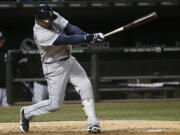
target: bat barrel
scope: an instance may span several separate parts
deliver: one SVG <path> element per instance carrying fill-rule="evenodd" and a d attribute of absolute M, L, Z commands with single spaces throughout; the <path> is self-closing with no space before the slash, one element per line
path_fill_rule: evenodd
<path fill-rule="evenodd" d="M 108 33 L 104 34 L 105 37 L 107 37 L 115 34 L 122 31 L 132 28 L 145 23 L 153 20 L 157 18 L 157 14 L 158 13 L 154 12 L 150 14 L 140 18 L 130 23 L 128 23 L 128 24 L 124 26 L 114 30 Z"/>
<path fill-rule="evenodd" d="M 124 30 L 126 30 L 137 26 L 142 24 L 153 20 L 157 18 L 157 14 L 158 13 L 154 12 L 150 14 L 140 18 L 132 22 L 127 24 L 127 25 L 124 26 Z"/>

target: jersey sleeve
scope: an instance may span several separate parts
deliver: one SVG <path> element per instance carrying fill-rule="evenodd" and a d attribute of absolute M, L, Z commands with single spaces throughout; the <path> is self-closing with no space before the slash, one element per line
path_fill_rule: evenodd
<path fill-rule="evenodd" d="M 34 36 L 35 42 L 42 46 L 49 46 L 53 45 L 54 41 L 58 38 L 59 35 L 50 31 L 42 31 L 40 32 L 34 33 Z"/>
<path fill-rule="evenodd" d="M 68 20 L 67 20 L 58 13 L 54 11 L 54 12 L 58 17 L 55 21 L 62 30 L 64 30 L 68 23 Z"/>

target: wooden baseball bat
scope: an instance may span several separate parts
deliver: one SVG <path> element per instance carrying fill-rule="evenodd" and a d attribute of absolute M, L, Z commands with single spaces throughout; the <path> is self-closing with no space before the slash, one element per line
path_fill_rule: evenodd
<path fill-rule="evenodd" d="M 110 32 L 105 34 L 104 37 L 107 37 L 115 34 L 125 30 L 130 29 L 132 28 L 140 25 L 153 20 L 157 18 L 157 13 L 156 12 L 152 12 L 152 13 L 138 19 L 132 22 L 128 23 L 128 24 L 121 27 Z"/>

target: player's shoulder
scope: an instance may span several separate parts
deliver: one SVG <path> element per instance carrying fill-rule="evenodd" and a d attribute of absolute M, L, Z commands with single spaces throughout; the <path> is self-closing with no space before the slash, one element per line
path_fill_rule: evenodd
<path fill-rule="evenodd" d="M 66 19 L 58 13 L 54 11 L 54 15 L 55 14 L 58 16 L 56 20 L 54 22 L 59 25 L 60 28 L 63 29 L 65 28 L 68 22 L 68 20 Z"/>

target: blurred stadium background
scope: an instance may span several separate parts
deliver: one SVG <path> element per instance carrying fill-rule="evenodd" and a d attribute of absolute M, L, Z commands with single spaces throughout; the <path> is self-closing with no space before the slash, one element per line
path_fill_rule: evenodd
<path fill-rule="evenodd" d="M 40 3 L 47 3 L 73 24 L 78 26 L 89 33 L 100 32 L 106 33 L 119 27 L 137 18 L 141 17 L 154 11 L 158 13 L 158 19 L 154 21 L 132 29 L 120 33 L 107 38 L 103 43 L 97 43 L 93 46 L 78 45 L 74 47 L 73 54 L 83 66 L 87 72 L 93 84 L 96 100 L 96 101 L 107 100 L 148 99 L 169 99 L 180 98 L 180 24 L 180 0 L 60 0 L 46 0 L 42 1 L 38 0 L 0 0 L 0 29 L 6 32 L 6 45 L 10 51 L 9 51 L 7 59 L 7 93 L 8 103 L 11 104 L 21 102 L 32 102 L 32 93 L 30 89 L 34 81 L 44 82 L 40 67 L 40 64 L 35 65 L 34 62 L 39 59 L 39 55 L 34 46 L 32 29 L 34 24 L 33 11 L 34 7 Z M 65 101 L 75 101 L 79 100 L 79 96 L 74 92 L 72 86 L 68 85 Z M 30 62 L 22 63 L 22 58 L 27 59 L 25 58 L 31 59 Z"/>

